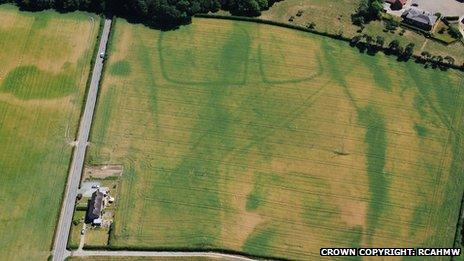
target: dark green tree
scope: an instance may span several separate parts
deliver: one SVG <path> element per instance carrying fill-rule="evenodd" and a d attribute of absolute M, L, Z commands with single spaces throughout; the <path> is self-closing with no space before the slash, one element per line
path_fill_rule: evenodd
<path fill-rule="evenodd" d="M 393 53 L 397 53 L 400 46 L 400 45 L 399 41 L 395 39 L 396 40 L 392 40 L 389 44 L 389 48 L 388 46 L 390 52 Z"/>
<path fill-rule="evenodd" d="M 359 16 L 355 15 L 356 16 L 352 16 L 352 23 L 355 25 L 360 26 L 364 24 L 365 22 L 364 18 L 363 16 Z"/>
<path fill-rule="evenodd" d="M 225 9 L 230 11 L 233 15 L 241 15 L 254 16 L 258 16 L 261 14 L 261 10 L 262 10 L 261 6 L 265 5 L 267 8 L 267 2 L 266 4 L 261 1 L 251 0 L 228 0 L 227 4 Z"/>
<path fill-rule="evenodd" d="M 385 43 L 385 38 L 382 36 L 377 36 L 376 39 L 376 43 L 379 48 L 383 48 L 383 47 Z"/>
<path fill-rule="evenodd" d="M 391 5 L 391 9 L 394 10 L 400 10 L 404 7 L 403 6 L 400 1 L 396 1 L 392 4 Z"/>
<path fill-rule="evenodd" d="M 409 60 L 413 54 L 414 53 L 414 49 L 415 45 L 414 43 L 410 43 L 405 47 L 404 51 L 401 54 L 401 58 L 405 60 Z"/>
<path fill-rule="evenodd" d="M 314 22 L 312 22 L 308 24 L 307 27 L 309 29 L 315 29 L 316 25 Z"/>
<path fill-rule="evenodd" d="M 456 39 L 459 39 L 463 37 L 461 33 L 458 28 L 454 27 L 455 26 L 450 26 L 450 28 L 448 30 L 449 35 Z"/>
<path fill-rule="evenodd" d="M 431 54 L 427 51 L 424 51 L 420 54 L 424 57 L 429 58 L 431 57 Z"/>
<path fill-rule="evenodd" d="M 353 24 L 358 25 L 360 25 L 380 18 L 383 8 L 383 1 L 381 0 L 361 0 L 355 14 L 352 15 L 352 20 Z"/>

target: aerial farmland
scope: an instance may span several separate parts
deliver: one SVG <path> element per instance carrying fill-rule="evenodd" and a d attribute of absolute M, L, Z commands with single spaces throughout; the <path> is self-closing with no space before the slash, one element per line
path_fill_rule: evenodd
<path fill-rule="evenodd" d="M 191 25 L 164 33 L 117 19 L 92 133 L 88 164 L 120 163 L 124 165 L 121 193 L 111 243 L 113 247 L 125 247 L 155 249 L 223 249 L 262 257 L 304 259 L 318 256 L 321 246 L 357 247 L 446 246 L 453 243 L 462 189 L 462 143 L 463 84 L 462 73 L 455 71 L 424 70 L 414 63 L 400 63 L 384 54 L 373 57 L 359 54 L 357 50 L 335 40 L 273 26 L 242 22 L 197 18 Z"/>
<path fill-rule="evenodd" d="M 79 13 L 61 15 L 55 12 L 24 13 L 11 6 L 0 6 L 0 46 L 2 50 L 9 50 L 0 52 L 0 167 L 1 171 L 0 196 L 0 255 L 2 260 L 44 260 L 48 257 L 59 212 L 60 204 L 72 151 L 71 143 L 76 132 L 93 50 L 99 26 L 99 16 Z M 81 34 L 75 35 L 76 30 Z"/>
<path fill-rule="evenodd" d="M 462 260 L 464 243 L 464 2 L 419 0 L 186 0 L 50 0 L 44 1 L 0 0 L 0 260 L 240 260 L 399 260 L 403 259 Z"/>

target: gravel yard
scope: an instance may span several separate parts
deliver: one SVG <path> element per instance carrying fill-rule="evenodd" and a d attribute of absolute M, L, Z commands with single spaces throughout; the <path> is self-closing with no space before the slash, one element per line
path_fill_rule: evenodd
<path fill-rule="evenodd" d="M 409 0 L 404 7 L 403 10 L 398 11 L 394 11 L 387 9 L 389 13 L 396 15 L 401 15 L 404 10 L 408 8 L 412 5 L 416 5 L 420 8 L 431 13 L 436 13 L 438 12 L 446 16 L 460 16 L 464 15 L 464 2 L 460 2 L 457 0 Z"/>
<path fill-rule="evenodd" d="M 441 1 L 433 0 L 412 0 L 410 4 L 417 4 L 419 8 L 432 13 L 436 13 L 438 12 L 446 16 L 459 16 L 464 15 L 464 2 L 460 2 L 456 0 L 439 0 Z"/>

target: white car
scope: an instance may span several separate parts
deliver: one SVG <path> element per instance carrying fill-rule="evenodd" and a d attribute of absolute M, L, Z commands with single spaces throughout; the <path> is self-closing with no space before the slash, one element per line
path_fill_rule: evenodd
<path fill-rule="evenodd" d="M 105 55 L 105 53 L 103 52 L 100 53 L 100 58 L 104 59 Z"/>

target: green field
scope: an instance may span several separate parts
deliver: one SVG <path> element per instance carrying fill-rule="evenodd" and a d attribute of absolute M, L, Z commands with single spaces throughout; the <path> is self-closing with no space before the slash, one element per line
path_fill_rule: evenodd
<path fill-rule="evenodd" d="M 413 63 L 402 63 L 380 54 L 374 57 L 362 55 L 345 43 L 310 34 L 272 26 L 244 22 L 194 18 L 193 24 L 170 32 L 162 32 L 117 20 L 92 132 L 88 164 L 124 164 L 124 170 L 116 213 L 113 246 L 121 247 L 223 249 L 245 252 L 252 255 L 306 259 L 318 255 L 321 247 L 344 247 L 367 246 L 383 247 L 452 246 L 463 185 L 462 120 L 464 110 L 463 75 L 455 71 L 426 70 Z"/>
<path fill-rule="evenodd" d="M 33 13 L 21 12 L 9 5 L 1 5 L 0 10 L 0 116 L 0 254 L 2 260 L 44 260 L 49 256 L 54 232 L 56 225 L 72 149 L 68 143 L 74 139 L 90 66 L 90 62 L 100 21 L 97 16 L 81 13 L 61 14 L 49 11 Z M 89 16 L 93 16 L 94 22 L 90 23 Z"/>

